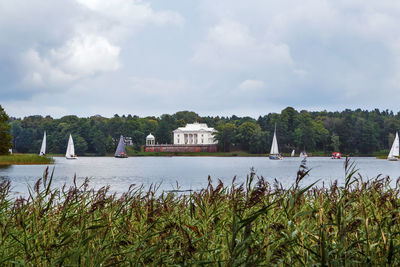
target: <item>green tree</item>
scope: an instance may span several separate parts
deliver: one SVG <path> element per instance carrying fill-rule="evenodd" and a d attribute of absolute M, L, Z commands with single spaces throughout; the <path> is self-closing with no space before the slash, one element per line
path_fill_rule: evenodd
<path fill-rule="evenodd" d="M 250 146 L 250 141 L 253 137 L 253 135 L 257 133 L 259 131 L 261 131 L 261 127 L 257 124 L 254 122 L 247 121 L 249 122 L 245 122 L 238 127 L 238 131 L 237 138 L 238 141 L 241 145 L 242 149 L 248 151 Z"/>
<path fill-rule="evenodd" d="M 132 142 L 133 142 L 136 149 L 139 149 L 141 145 L 144 145 L 145 143 L 145 134 L 142 132 L 138 130 L 137 130 L 133 132 L 131 136 L 132 138 Z"/>
<path fill-rule="evenodd" d="M 186 123 L 184 124 L 191 123 L 195 123 L 193 122 L 199 121 L 199 116 L 197 113 L 190 111 L 181 111 L 177 112 L 173 115 L 177 121 L 182 120 Z"/>
<path fill-rule="evenodd" d="M 116 147 L 115 143 L 113 139 L 109 134 L 106 138 L 106 152 L 109 153 L 114 153 L 116 149 Z"/>
<path fill-rule="evenodd" d="M 286 144 L 289 148 L 293 146 L 293 135 L 296 128 L 298 127 L 299 123 L 299 114 L 295 109 L 291 107 L 288 107 L 281 111 L 281 113 L 279 117 L 279 121 L 277 121 L 277 127 L 279 131 L 279 139 L 280 143 Z"/>
<path fill-rule="evenodd" d="M 4 110 L 0 104 L 0 155 L 5 155 L 9 153 L 9 149 L 12 148 L 12 144 L 11 139 L 12 141 L 12 136 L 10 133 L 10 126 L 8 123 L 9 118 L 5 111 Z"/>
<path fill-rule="evenodd" d="M 325 149 L 328 144 L 329 136 L 329 132 L 324 126 L 321 120 L 317 120 L 312 122 L 313 131 L 315 136 L 316 145 L 316 149 L 321 150 L 325 150 Z"/>
<path fill-rule="evenodd" d="M 90 134 L 90 140 L 89 144 L 91 148 L 92 149 L 90 150 L 99 155 L 105 155 L 106 153 L 106 139 L 103 133 L 99 130 L 95 128 L 92 128 Z"/>
<path fill-rule="evenodd" d="M 143 132 L 147 135 L 151 133 L 155 133 L 158 127 L 158 121 L 154 119 L 150 118 L 145 118 L 144 121 Z"/>
<path fill-rule="evenodd" d="M 158 127 L 155 133 L 155 137 L 158 143 L 163 144 L 171 144 L 172 140 L 172 130 L 167 121 L 163 119 L 159 122 Z"/>
<path fill-rule="evenodd" d="M 17 149 L 17 145 L 18 141 L 20 138 L 20 134 L 21 134 L 23 130 L 21 121 L 17 120 L 14 121 L 10 123 L 11 129 L 11 134 L 13 138 L 12 139 L 13 148 L 16 149 Z"/>
<path fill-rule="evenodd" d="M 303 138 L 303 132 L 301 128 L 296 128 L 292 136 L 293 136 L 293 141 L 297 149 L 303 149 L 303 143 L 304 145 Z"/>
<path fill-rule="evenodd" d="M 340 151 L 340 143 L 339 136 L 338 136 L 334 134 L 332 134 L 331 139 L 331 146 L 333 150 L 333 151 L 337 152 Z"/>
<path fill-rule="evenodd" d="M 257 130 L 253 135 L 249 143 L 249 152 L 252 153 L 259 153 L 257 154 L 266 153 L 267 151 L 267 147 L 269 147 L 268 141 L 270 138 L 269 132 L 265 132 L 260 130 Z"/>
<path fill-rule="evenodd" d="M 364 154 L 370 154 L 375 151 L 377 150 L 378 144 L 376 134 L 377 136 L 377 132 L 375 129 L 372 122 L 365 122 L 363 125 L 362 130 L 359 147 L 360 147 L 360 152 Z"/>
<path fill-rule="evenodd" d="M 223 124 L 217 125 L 216 130 L 218 130 L 214 133 L 214 137 L 218 142 L 218 144 L 219 150 L 225 152 L 230 151 L 230 149 L 235 139 L 236 135 L 237 128 L 235 124 L 231 123 L 225 123 L 227 124 Z"/>
<path fill-rule="evenodd" d="M 33 152 L 32 143 L 33 145 L 34 139 L 34 129 L 32 128 L 23 128 L 16 142 L 17 151 L 23 153 Z M 39 148 L 35 149 L 38 150 L 38 149 Z"/>
<path fill-rule="evenodd" d="M 87 144 L 86 140 L 79 135 L 75 135 L 73 136 L 75 148 L 77 154 L 81 155 L 87 152 L 88 145 Z"/>

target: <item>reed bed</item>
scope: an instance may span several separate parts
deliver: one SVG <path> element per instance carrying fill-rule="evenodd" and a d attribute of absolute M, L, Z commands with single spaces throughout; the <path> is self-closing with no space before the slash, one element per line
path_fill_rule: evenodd
<path fill-rule="evenodd" d="M 136 266 L 147 265 L 151 266 L 188 265 L 249 266 L 259 265 L 276 266 L 372 266 L 379 265 L 400 266 L 400 251 L 399 180 L 393 185 L 387 176 L 365 181 L 358 175 L 354 165 L 346 160 L 344 185 L 340 186 L 335 182 L 328 186 L 303 185 L 309 171 L 304 162 L 297 174 L 296 182 L 289 188 L 284 189 L 277 181 L 271 184 L 251 171 L 245 183 L 237 184 L 234 178 L 231 185 L 225 185 L 220 181 L 214 185 L 209 177 L 208 187 L 188 195 L 165 192 L 158 193 L 156 186 L 146 190 L 142 187 L 132 186 L 121 196 L 110 194 L 107 187 L 95 191 L 89 187 L 88 179 L 78 186 L 74 180 L 74 186 L 51 190 L 52 175 L 46 170 L 42 178 L 32 187 L 28 198 L 12 199 L 10 195 L 10 182 L 4 180 L 0 185 L 0 265 L 58 266 Z"/>
<path fill-rule="evenodd" d="M 0 165 L 18 165 L 45 164 L 50 164 L 54 162 L 54 160 L 50 157 L 45 156 L 41 156 L 34 154 L 14 154 L 12 155 L 4 155 L 0 156 Z"/>

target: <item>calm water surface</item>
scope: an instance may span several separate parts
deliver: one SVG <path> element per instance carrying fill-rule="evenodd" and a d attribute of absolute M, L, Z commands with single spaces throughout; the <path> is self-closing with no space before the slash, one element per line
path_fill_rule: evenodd
<path fill-rule="evenodd" d="M 160 190 L 172 190 L 176 189 L 187 190 L 199 190 L 207 185 L 207 178 L 209 174 L 213 180 L 221 179 L 225 184 L 230 184 L 233 177 L 237 175 L 237 183 L 245 180 L 252 166 L 258 176 L 262 176 L 272 183 L 276 179 L 287 187 L 295 181 L 297 171 L 301 162 L 300 158 L 286 158 L 281 161 L 275 161 L 262 157 L 133 157 L 126 159 L 118 159 L 111 157 L 81 157 L 77 160 L 67 160 L 61 157 L 56 157 L 54 165 L 50 165 L 50 171 L 54 166 L 54 187 L 61 187 L 65 184 L 71 185 L 75 173 L 80 182 L 87 176 L 90 180 L 90 186 L 97 189 L 108 184 L 112 192 L 122 193 L 126 191 L 131 184 L 148 186 L 155 183 L 160 185 Z M 32 185 L 41 177 L 46 166 L 42 165 L 15 165 L 6 167 L 0 167 L 0 179 L 9 179 L 12 184 L 12 190 L 15 195 L 21 194 L 26 195 L 28 185 Z M 311 183 L 318 180 L 329 183 L 337 179 L 342 183 L 344 179 L 344 159 L 337 160 L 321 157 L 309 157 L 307 161 L 307 166 L 312 169 L 309 176 L 305 179 L 305 183 Z M 361 175 L 365 178 L 375 178 L 378 174 L 387 175 L 396 180 L 400 175 L 400 162 L 392 162 L 370 158 L 353 158 Z"/>

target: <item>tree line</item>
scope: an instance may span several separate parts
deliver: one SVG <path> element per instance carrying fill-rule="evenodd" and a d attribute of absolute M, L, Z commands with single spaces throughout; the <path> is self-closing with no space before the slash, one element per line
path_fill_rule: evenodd
<path fill-rule="evenodd" d="M 23 153 L 38 153 L 44 132 L 47 131 L 47 153 L 64 153 L 66 147 L 69 134 L 73 136 L 77 154 L 90 154 L 103 155 L 114 152 L 120 135 L 131 137 L 136 151 L 145 144 L 145 138 L 150 133 L 156 136 L 156 143 L 163 144 L 172 143 L 172 131 L 189 123 L 200 122 L 217 129 L 215 136 L 220 151 L 246 151 L 252 153 L 268 153 L 271 145 L 275 124 L 277 131 L 278 141 L 281 152 L 287 153 L 294 149 L 298 151 L 305 150 L 309 152 L 326 152 L 338 151 L 345 153 L 362 154 L 366 155 L 379 151 L 388 150 L 400 125 L 400 113 L 395 114 L 388 110 L 381 111 L 377 109 L 371 111 L 358 109 L 338 112 L 318 111 L 319 112 L 298 111 L 291 107 L 287 107 L 279 113 L 271 113 L 257 118 L 233 116 L 228 117 L 220 116 L 200 116 L 196 113 L 191 111 L 182 111 L 171 114 L 165 114 L 158 117 L 140 117 L 132 115 L 123 116 L 115 115 L 111 118 L 106 118 L 98 115 L 85 118 L 81 118 L 72 115 L 56 119 L 49 116 L 29 116 L 22 119 L 12 117 L 8 119 L 8 126 L 13 137 L 12 141 L 15 151 Z"/>

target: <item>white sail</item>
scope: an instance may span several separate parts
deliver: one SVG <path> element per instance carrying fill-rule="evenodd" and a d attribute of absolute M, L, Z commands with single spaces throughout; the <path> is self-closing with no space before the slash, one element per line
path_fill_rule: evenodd
<path fill-rule="evenodd" d="M 295 150 L 292 150 L 291 155 L 291 157 L 294 157 L 295 155 Z"/>
<path fill-rule="evenodd" d="M 396 134 L 393 146 L 394 146 L 393 155 L 393 156 L 398 157 L 399 155 L 399 137 L 397 131 Z"/>
<path fill-rule="evenodd" d="M 73 140 L 71 134 L 70 134 L 67 148 L 65 156 L 67 158 L 75 158 L 75 153 Z"/>
<path fill-rule="evenodd" d="M 398 134 L 396 131 L 396 135 L 390 151 L 388 157 L 389 158 L 398 157 L 399 155 L 399 139 Z"/>
<path fill-rule="evenodd" d="M 44 132 L 44 134 L 41 147 L 39 155 L 42 156 L 46 154 L 46 132 Z"/>
<path fill-rule="evenodd" d="M 276 136 L 276 127 L 275 129 L 273 138 L 272 147 L 271 145 L 270 155 L 275 155 L 279 154 L 278 144 Z"/>

